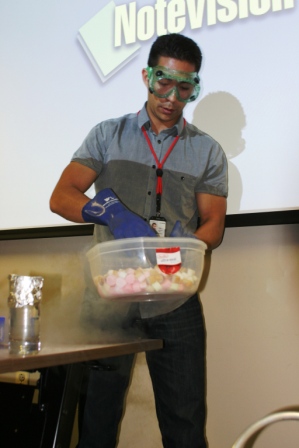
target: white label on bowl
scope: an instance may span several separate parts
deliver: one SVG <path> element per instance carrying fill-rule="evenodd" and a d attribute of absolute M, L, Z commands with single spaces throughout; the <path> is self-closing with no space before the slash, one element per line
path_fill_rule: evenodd
<path fill-rule="evenodd" d="M 157 263 L 159 265 L 176 265 L 181 263 L 181 255 L 180 248 L 178 247 L 174 247 L 172 248 L 166 248 L 156 249 L 156 253 Z"/>
<path fill-rule="evenodd" d="M 181 255 L 180 248 L 178 247 L 174 247 L 170 248 L 166 248 L 156 249 L 156 252 L 157 264 L 159 268 L 163 273 L 168 274 L 173 274 L 179 271 L 181 267 Z"/>

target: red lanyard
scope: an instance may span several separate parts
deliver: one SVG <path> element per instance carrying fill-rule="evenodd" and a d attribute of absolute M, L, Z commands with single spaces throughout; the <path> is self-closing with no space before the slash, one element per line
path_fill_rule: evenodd
<path fill-rule="evenodd" d="M 162 190 L 162 186 L 163 166 L 168 157 L 169 156 L 180 137 L 180 135 L 177 135 L 168 149 L 161 162 L 159 161 L 156 153 L 150 140 L 146 130 L 144 126 L 142 126 L 142 131 L 145 138 L 147 142 L 153 156 L 156 162 L 157 167 L 156 172 L 157 176 L 156 193 L 156 210 L 158 217 L 160 214 L 161 200 Z M 186 121 L 184 118 L 184 126 L 185 128 Z"/>

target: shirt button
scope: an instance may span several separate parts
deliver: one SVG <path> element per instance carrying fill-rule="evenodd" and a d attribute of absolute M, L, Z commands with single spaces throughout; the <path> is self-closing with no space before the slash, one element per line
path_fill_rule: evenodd
<path fill-rule="evenodd" d="M 148 191 L 148 195 L 151 195 L 151 191 Z"/>
<path fill-rule="evenodd" d="M 161 144 L 161 140 L 157 140 L 157 143 L 160 144 Z"/>
<path fill-rule="evenodd" d="M 154 165 L 152 165 L 152 168 L 155 169 L 157 167 Z"/>

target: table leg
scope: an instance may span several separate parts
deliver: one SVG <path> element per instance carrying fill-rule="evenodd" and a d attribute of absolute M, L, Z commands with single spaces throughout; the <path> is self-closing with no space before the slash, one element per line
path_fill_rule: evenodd
<path fill-rule="evenodd" d="M 46 369 L 41 372 L 40 394 L 39 401 L 39 407 L 45 414 L 44 425 L 41 438 L 40 448 L 69 448 L 80 390 L 82 379 L 86 366 L 81 363 L 77 363 L 69 365 Z"/>

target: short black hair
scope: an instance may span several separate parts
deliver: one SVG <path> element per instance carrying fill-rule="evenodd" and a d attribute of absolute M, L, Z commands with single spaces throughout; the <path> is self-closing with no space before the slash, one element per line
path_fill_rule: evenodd
<path fill-rule="evenodd" d="M 188 62 L 194 64 L 196 69 L 197 73 L 200 69 L 202 61 L 202 54 L 200 49 L 198 45 L 192 39 L 187 37 L 180 34 L 172 33 L 174 34 L 170 34 L 159 36 L 153 44 L 150 51 L 148 59 L 148 67 L 154 67 L 158 65 L 158 61 L 160 57 L 168 57 Z"/>

